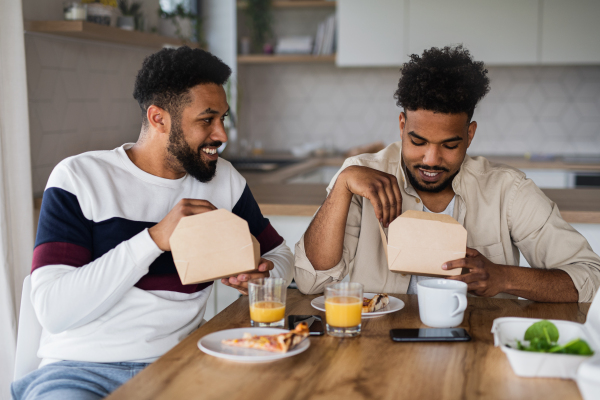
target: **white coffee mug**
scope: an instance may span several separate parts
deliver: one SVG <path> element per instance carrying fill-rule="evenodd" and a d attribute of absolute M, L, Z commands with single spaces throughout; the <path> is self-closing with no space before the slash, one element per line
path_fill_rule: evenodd
<path fill-rule="evenodd" d="M 417 289 L 420 318 L 423 323 L 429 326 L 437 328 L 444 328 L 457 327 L 462 323 L 464 316 L 464 312 L 467 307 L 467 285 L 465 282 L 443 279 L 430 279 L 418 282 Z"/>

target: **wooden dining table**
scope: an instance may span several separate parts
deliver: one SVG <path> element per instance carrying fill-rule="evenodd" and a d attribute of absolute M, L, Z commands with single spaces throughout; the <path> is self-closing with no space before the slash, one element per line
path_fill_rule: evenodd
<path fill-rule="evenodd" d="M 393 328 L 422 328 L 427 327 L 419 320 L 417 295 L 393 295 L 404 301 L 405 306 L 399 311 L 376 318 L 362 320 L 362 334 L 355 338 L 339 338 L 328 336 L 310 336 L 310 348 L 298 355 L 268 363 L 246 364 L 214 357 L 199 350 L 197 343 L 204 335 L 227 329 L 250 327 L 248 296 L 241 297 L 108 397 L 112 400 L 159 399 L 386 399 L 582 399 L 574 380 L 540 378 L 521 378 L 514 374 L 505 355 L 494 343 L 491 328 L 494 319 L 507 316 L 566 320 L 584 323 L 590 303 L 541 303 L 521 300 L 469 297 L 462 326 L 472 337 L 471 342 L 417 343 L 397 343 L 390 339 L 389 331 Z M 286 315 L 325 315 L 309 304 L 315 295 L 304 295 L 297 290 L 288 289 Z"/>

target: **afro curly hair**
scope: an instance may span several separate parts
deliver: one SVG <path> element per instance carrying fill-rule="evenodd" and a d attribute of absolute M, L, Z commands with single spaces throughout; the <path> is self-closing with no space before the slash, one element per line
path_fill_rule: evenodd
<path fill-rule="evenodd" d="M 200 49 L 194 49 L 184 46 L 176 49 L 165 48 L 147 57 L 143 62 L 142 67 L 138 72 L 135 82 L 133 96 L 138 102 L 142 112 L 142 120 L 143 126 L 147 126 L 148 121 L 146 115 L 148 107 L 155 105 L 176 116 L 181 112 L 181 107 L 190 101 L 189 90 L 198 84 L 211 84 L 224 85 L 231 74 L 231 69 L 218 58 L 210 53 Z"/>
<path fill-rule="evenodd" d="M 414 54 L 410 56 L 410 61 L 404 64 L 401 71 L 402 75 L 399 81 L 394 97 L 397 101 L 397 105 L 411 111 L 421 109 L 448 114 L 467 113 L 469 122 L 472 118 L 476 105 L 490 91 L 488 73 L 484 66 L 483 62 L 474 61 L 468 50 L 459 45 L 454 47 L 447 46 L 441 49 L 434 47 L 424 51 L 422 56 Z"/>

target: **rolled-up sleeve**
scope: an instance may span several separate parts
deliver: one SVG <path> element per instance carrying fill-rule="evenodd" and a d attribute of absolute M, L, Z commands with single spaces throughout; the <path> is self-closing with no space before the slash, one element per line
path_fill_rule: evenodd
<path fill-rule="evenodd" d="M 326 285 L 341 281 L 348 275 L 352 268 L 358 245 L 361 225 L 362 209 L 362 196 L 353 195 L 346 224 L 343 247 L 342 257 L 338 264 L 327 270 L 316 270 L 306 255 L 304 244 L 304 234 L 296 245 L 295 250 L 295 279 L 298 287 L 301 292 L 307 294 L 314 294 L 323 292 Z"/>
<path fill-rule="evenodd" d="M 518 184 L 509 209 L 509 222 L 514 243 L 521 251 L 531 266 L 535 268 L 563 270 L 570 276 L 579 294 L 579 302 L 591 302 L 597 292 L 600 285 L 600 257 L 594 253 L 586 239 L 562 218 L 556 204 L 547 198 L 541 190 L 529 179 L 524 179 Z"/>

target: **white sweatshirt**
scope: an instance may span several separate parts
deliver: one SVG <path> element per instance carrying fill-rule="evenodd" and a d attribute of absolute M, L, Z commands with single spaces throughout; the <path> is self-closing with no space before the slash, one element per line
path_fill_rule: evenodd
<path fill-rule="evenodd" d="M 189 175 L 177 180 L 164 179 L 142 171 L 131 162 L 125 151 L 132 143 L 110 151 L 89 152 L 63 160 L 51 174 L 43 198 L 33 259 L 31 299 L 38 318 L 44 329 L 38 355 L 43 360 L 42 365 L 59 360 L 70 360 L 96 362 L 152 362 L 173 347 L 200 324 L 213 283 L 182 285 L 169 252 L 162 252 L 150 237 L 147 229 L 160 221 L 183 197 L 207 200 L 217 207 L 229 210 L 247 221 L 251 232 L 260 243 L 262 256 L 275 264 L 271 276 L 284 278 L 289 283 L 293 277 L 293 256 L 283 240 L 262 215 L 243 177 L 225 160 L 219 158 L 215 177 L 209 183 L 201 183 Z"/>

